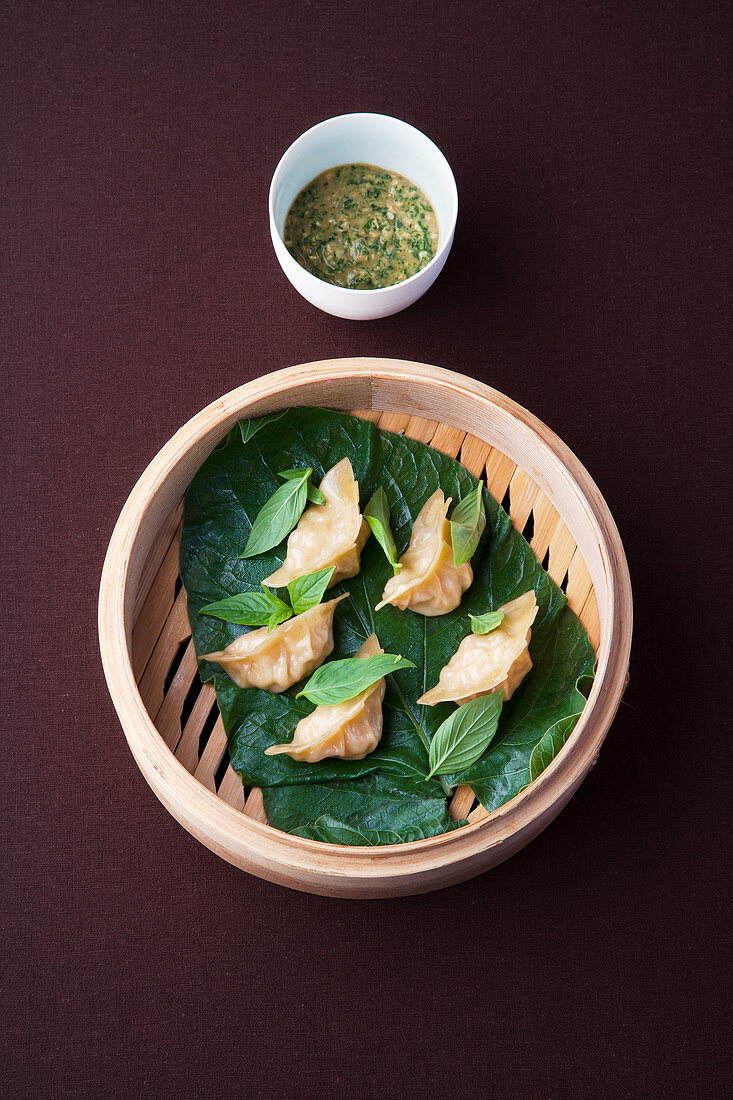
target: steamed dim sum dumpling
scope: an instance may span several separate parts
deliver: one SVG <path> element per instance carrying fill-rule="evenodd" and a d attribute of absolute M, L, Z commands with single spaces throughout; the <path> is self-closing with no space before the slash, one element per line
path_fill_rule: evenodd
<path fill-rule="evenodd" d="M 388 581 L 376 610 L 389 603 L 403 610 L 408 608 L 427 617 L 439 616 L 453 610 L 459 605 L 462 595 L 471 586 L 473 575 L 471 564 L 467 562 L 457 567 L 454 563 L 449 523 L 447 513 L 451 500 L 446 500 L 442 491 L 438 488 L 427 501 L 417 517 L 413 526 L 409 547 L 401 559 L 402 570 Z"/>
<path fill-rule="evenodd" d="M 499 627 L 487 634 L 470 634 L 462 640 L 456 652 L 441 672 L 438 683 L 417 701 L 422 704 L 433 705 L 451 700 L 461 705 L 481 695 L 502 690 L 506 702 L 533 666 L 528 650 L 532 625 L 537 613 L 536 593 L 531 590 L 497 609 L 505 615 Z"/>
<path fill-rule="evenodd" d="M 335 599 L 319 604 L 281 624 L 268 634 L 266 627 L 258 628 L 240 636 L 223 650 L 204 655 L 204 659 L 218 663 L 240 688 L 255 687 L 275 693 L 280 693 L 314 672 L 333 650 L 333 619 L 335 606 L 349 594 L 345 593 Z"/>
<path fill-rule="evenodd" d="M 329 587 L 341 580 L 355 576 L 359 572 L 361 551 L 371 531 L 359 510 L 359 486 L 348 458 L 344 458 L 325 474 L 319 488 L 327 501 L 324 505 L 313 504 L 305 510 L 298 524 L 288 538 L 286 559 L 280 568 L 262 582 L 271 587 L 283 587 L 296 578 L 332 566 L 336 566 Z"/>
<path fill-rule="evenodd" d="M 330 757 L 357 760 L 363 758 L 375 749 L 381 737 L 383 724 L 382 705 L 385 692 L 385 681 L 383 677 L 375 684 L 351 700 L 334 705 L 320 705 L 298 723 L 292 742 L 270 746 L 264 752 L 269 755 L 288 754 L 296 761 L 314 762 Z M 376 635 L 372 634 L 357 652 L 356 657 L 369 657 L 383 652 Z"/>

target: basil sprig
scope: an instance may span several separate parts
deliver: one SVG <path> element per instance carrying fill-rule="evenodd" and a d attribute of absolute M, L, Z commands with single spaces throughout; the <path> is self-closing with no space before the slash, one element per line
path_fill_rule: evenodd
<path fill-rule="evenodd" d="M 288 592 L 292 606 L 275 595 L 270 589 L 263 586 L 261 591 L 244 592 L 205 606 L 198 613 L 243 626 L 268 626 L 268 633 L 274 628 L 292 617 L 308 610 L 320 603 L 334 571 L 333 566 L 300 577 L 288 584 Z"/>
<path fill-rule="evenodd" d="M 320 603 L 335 570 L 335 566 L 331 566 L 295 579 L 289 582 L 287 588 L 294 614 L 299 614 L 312 608 Z"/>
<path fill-rule="evenodd" d="M 202 608 L 199 613 L 225 621 L 245 626 L 255 626 L 270 625 L 271 620 L 276 619 L 271 625 L 276 626 L 290 618 L 293 612 L 286 602 L 281 600 L 269 590 L 263 587 L 262 591 L 253 591 L 240 593 L 223 600 L 209 604 Z"/>
<path fill-rule="evenodd" d="M 386 493 L 383 487 L 379 486 L 365 508 L 363 514 L 372 532 L 385 554 L 393 569 L 395 575 L 399 573 L 402 567 L 399 561 L 395 542 L 390 525 L 391 515 Z"/>
<path fill-rule="evenodd" d="M 285 471 L 286 480 L 267 501 L 254 520 L 245 549 L 240 558 L 244 559 L 256 556 L 275 547 L 291 532 L 298 522 L 305 508 L 307 501 L 309 480 L 313 470 L 309 469 Z"/>
<path fill-rule="evenodd" d="M 296 698 L 304 697 L 316 705 L 335 705 L 352 699 L 366 690 L 388 674 L 404 668 L 414 668 L 415 664 L 398 655 L 384 653 L 366 657 L 355 657 L 333 661 L 323 665 L 316 670 Z"/>
<path fill-rule="evenodd" d="M 323 505 L 327 503 L 324 495 L 319 489 L 314 486 L 309 478 L 307 485 L 307 499 L 312 503 Z M 305 471 L 301 469 L 290 469 L 292 470 L 282 471 L 277 476 L 286 481 L 299 479 Z"/>
<path fill-rule="evenodd" d="M 430 744 L 429 756 L 430 772 L 426 778 L 464 771 L 478 761 L 488 747 L 495 735 L 503 702 L 503 692 L 497 692 L 479 697 L 457 708 L 439 727 Z"/>
<path fill-rule="evenodd" d="M 479 485 L 454 507 L 450 518 L 451 538 L 453 550 L 454 564 L 458 566 L 471 560 L 486 526 L 486 517 L 484 505 L 482 485 Z"/>
<path fill-rule="evenodd" d="M 499 611 L 495 611 L 479 616 L 470 615 L 471 630 L 473 634 L 483 635 L 488 634 L 500 626 L 504 618 L 504 613 Z"/>

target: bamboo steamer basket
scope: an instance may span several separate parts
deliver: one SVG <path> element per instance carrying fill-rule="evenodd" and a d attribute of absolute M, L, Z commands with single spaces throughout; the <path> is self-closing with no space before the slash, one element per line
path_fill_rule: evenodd
<path fill-rule="evenodd" d="M 275 372 L 230 392 L 195 416 L 165 445 L 135 485 L 114 529 L 102 574 L 99 604 L 100 647 L 108 686 L 128 742 L 141 771 L 161 802 L 193 836 L 230 863 L 259 877 L 303 891 L 337 897 L 387 897 L 421 893 L 461 882 L 498 864 L 522 848 L 555 818 L 594 764 L 626 685 L 632 630 L 632 599 L 628 569 L 620 537 L 605 501 L 584 467 L 551 430 L 520 406 L 488 386 L 434 366 L 398 360 L 358 358 L 314 362 Z M 193 475 L 238 419 L 261 416 L 295 405 L 318 405 L 347 411 L 424 442 L 460 460 L 503 504 L 586 627 L 598 659 L 597 674 L 584 709 L 566 745 L 540 777 L 505 805 L 488 814 L 465 785 L 454 792 L 450 813 L 469 822 L 451 833 L 416 842 L 375 848 L 330 845 L 291 836 L 267 825 L 260 789 L 247 790 L 228 764 L 227 744 L 212 685 L 199 680 L 178 561 L 184 495 Z"/>

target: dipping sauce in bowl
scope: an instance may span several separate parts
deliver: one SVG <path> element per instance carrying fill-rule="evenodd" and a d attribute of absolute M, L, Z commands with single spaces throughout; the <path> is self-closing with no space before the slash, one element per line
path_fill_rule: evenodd
<path fill-rule="evenodd" d="M 444 155 L 426 135 L 404 121 L 389 116 L 370 113 L 352 113 L 321 121 L 297 138 L 281 157 L 271 180 L 268 204 L 271 238 L 277 259 L 291 285 L 311 304 L 335 316 L 359 321 L 387 317 L 413 304 L 431 287 L 445 265 L 454 237 L 458 208 L 458 196 L 454 176 Z"/>
<path fill-rule="evenodd" d="M 289 252 L 300 265 L 316 277 L 336 286 L 365 290 L 392 286 L 414 275 L 432 260 L 438 248 L 438 222 L 430 201 L 417 185 L 402 175 L 373 165 L 359 163 L 339 165 L 324 171 L 299 192 L 289 211 L 284 225 L 284 242 Z"/>

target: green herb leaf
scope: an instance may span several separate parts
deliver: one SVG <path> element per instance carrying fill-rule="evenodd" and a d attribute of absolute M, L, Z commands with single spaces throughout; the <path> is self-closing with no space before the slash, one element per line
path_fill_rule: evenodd
<path fill-rule="evenodd" d="M 402 567 L 399 561 L 395 542 L 390 525 L 391 515 L 386 493 L 383 487 L 379 486 L 365 508 L 363 514 L 377 541 L 383 550 L 396 576 Z"/>
<path fill-rule="evenodd" d="M 293 612 L 289 606 L 265 587 L 260 591 L 244 592 L 205 606 L 198 613 L 224 621 L 246 626 L 257 626 L 268 625 L 269 630 L 290 618 Z"/>
<path fill-rule="evenodd" d="M 453 548 L 454 564 L 458 566 L 470 560 L 476 550 L 486 525 L 486 516 L 483 498 L 483 486 L 479 484 L 455 506 L 450 517 L 451 539 Z"/>
<path fill-rule="evenodd" d="M 245 549 L 240 558 L 244 559 L 256 556 L 278 545 L 293 529 L 299 521 L 307 502 L 307 483 L 312 471 L 308 469 L 300 472 L 300 477 L 287 480 L 269 499 L 254 520 Z"/>
<path fill-rule="evenodd" d="M 320 603 L 327 588 L 335 569 L 334 565 L 289 581 L 287 587 L 294 614 L 299 614 L 312 608 Z"/>
<path fill-rule="evenodd" d="M 334 705 L 352 699 L 387 675 L 400 669 L 415 668 L 414 664 L 399 655 L 385 653 L 366 657 L 356 657 L 333 661 L 323 665 L 315 671 L 296 698 L 306 697 L 309 701 L 318 705 Z"/>
<path fill-rule="evenodd" d="M 273 612 L 269 619 L 267 619 L 267 634 L 271 634 L 275 627 L 286 621 L 282 616 L 280 612 Z M 292 618 L 293 612 L 286 617 L 288 618 Z"/>
<path fill-rule="evenodd" d="M 264 417 L 247 420 L 239 421 L 239 425 L 242 438 L 242 442 L 246 444 L 257 432 L 267 425 L 272 424 L 286 414 L 287 410 L 283 410 L 280 412 L 264 416 Z"/>
<path fill-rule="evenodd" d="M 307 498 L 309 502 L 321 505 L 326 504 L 326 499 L 323 493 L 313 485 L 309 474 L 309 479 L 307 485 Z M 282 471 L 277 475 L 284 480 L 295 480 L 300 478 L 306 471 L 299 469 L 290 469 L 292 470 Z"/>
<path fill-rule="evenodd" d="M 430 770 L 427 779 L 437 775 L 460 772 L 472 766 L 484 753 L 495 736 L 503 702 L 503 692 L 498 692 L 479 697 L 459 707 L 442 723 L 432 740 L 429 755 Z"/>
<path fill-rule="evenodd" d="M 472 633 L 482 635 L 490 633 L 503 623 L 504 615 L 501 611 L 495 611 L 480 616 L 470 615 L 471 629 Z"/>

